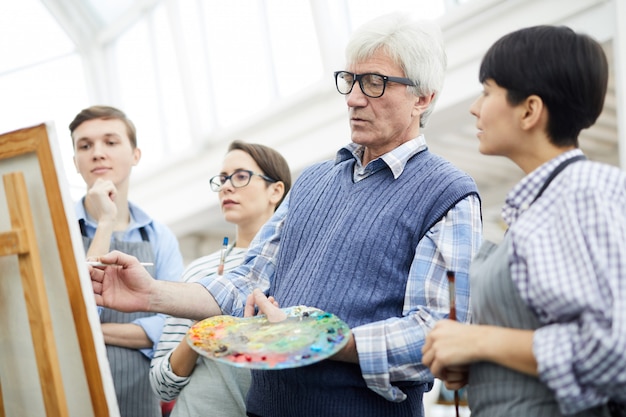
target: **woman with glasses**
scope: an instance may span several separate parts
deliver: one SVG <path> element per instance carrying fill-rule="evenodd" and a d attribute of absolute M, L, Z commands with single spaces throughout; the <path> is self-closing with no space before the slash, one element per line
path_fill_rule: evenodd
<path fill-rule="evenodd" d="M 273 214 L 291 187 L 291 176 L 288 164 L 278 152 L 266 146 L 235 141 L 231 144 L 223 162 L 221 173 L 210 179 L 210 189 L 217 193 L 225 220 L 236 225 L 235 241 L 226 248 L 224 253 L 219 251 L 193 261 L 184 272 L 182 281 L 194 282 L 201 278 L 221 275 L 237 266 L 242 262 L 248 246 L 259 229 Z M 220 416 L 246 416 L 245 399 L 250 383 L 250 371 L 222 364 L 201 357 L 183 340 L 193 321 L 186 319 L 172 317 L 167 319 L 151 366 L 150 381 L 154 392 L 164 401 L 176 400 L 171 416 L 201 416 L 210 412 Z"/>

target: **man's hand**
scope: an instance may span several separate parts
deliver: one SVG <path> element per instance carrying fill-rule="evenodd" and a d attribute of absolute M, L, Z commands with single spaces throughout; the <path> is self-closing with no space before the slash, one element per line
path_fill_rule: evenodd
<path fill-rule="evenodd" d="M 286 313 L 280 309 L 278 303 L 273 296 L 267 297 L 265 295 L 260 289 L 255 289 L 252 293 L 248 295 L 244 311 L 244 317 L 252 317 L 256 315 L 256 308 L 258 305 L 259 313 L 265 314 L 269 322 L 273 323 L 285 320 L 287 317 Z"/>
<path fill-rule="evenodd" d="M 85 198 L 85 203 L 88 208 L 89 206 L 90 214 L 98 224 L 107 222 L 112 224 L 116 221 L 117 213 L 117 208 L 115 201 L 117 194 L 117 190 L 112 181 L 98 178 L 87 192 Z"/>
<path fill-rule="evenodd" d="M 97 305 L 112 308 L 123 312 L 150 311 L 152 289 L 156 282 L 136 258 L 118 251 L 113 251 L 98 258 L 98 261 L 108 265 L 104 267 L 89 267 L 93 289 Z"/>

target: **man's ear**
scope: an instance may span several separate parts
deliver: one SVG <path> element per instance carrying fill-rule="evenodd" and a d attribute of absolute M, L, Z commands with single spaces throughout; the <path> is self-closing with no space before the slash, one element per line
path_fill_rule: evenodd
<path fill-rule="evenodd" d="M 428 96 L 424 96 L 416 97 L 416 98 L 413 109 L 413 114 L 414 116 L 423 114 L 427 109 L 430 105 L 434 99 L 436 93 L 432 93 L 432 94 Z"/>
<path fill-rule="evenodd" d="M 539 127 L 543 130 L 545 130 L 547 122 L 547 109 L 544 104 L 542 99 L 536 95 L 529 95 L 520 106 L 521 113 L 520 120 L 520 127 L 524 130 L 528 130 Z"/>

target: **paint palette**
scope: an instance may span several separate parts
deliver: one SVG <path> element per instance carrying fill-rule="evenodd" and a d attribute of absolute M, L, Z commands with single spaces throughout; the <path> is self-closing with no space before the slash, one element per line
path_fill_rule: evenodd
<path fill-rule="evenodd" d="M 245 318 L 240 318 L 229 316 L 215 316 L 199 322 L 192 326 L 187 333 L 187 339 L 190 346 L 201 355 L 211 359 L 238 367 L 257 369 L 281 369 L 305 366 L 328 358 L 343 348 L 349 339 L 350 329 L 344 322 L 334 315 L 312 307 L 298 306 L 283 309 L 288 316 L 285 320 L 271 324 L 264 315 Z"/>

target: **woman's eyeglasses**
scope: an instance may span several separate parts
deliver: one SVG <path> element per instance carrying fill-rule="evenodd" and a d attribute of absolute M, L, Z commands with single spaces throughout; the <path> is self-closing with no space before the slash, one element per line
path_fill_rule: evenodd
<path fill-rule="evenodd" d="M 257 176 L 270 183 L 274 183 L 278 181 L 263 174 L 256 173 L 250 170 L 236 170 L 230 175 L 220 174 L 215 176 L 210 179 L 210 186 L 213 192 L 217 192 L 221 191 L 225 183 L 229 180 L 234 188 L 241 188 L 246 186 L 250 183 L 252 176 L 256 175 Z"/>

